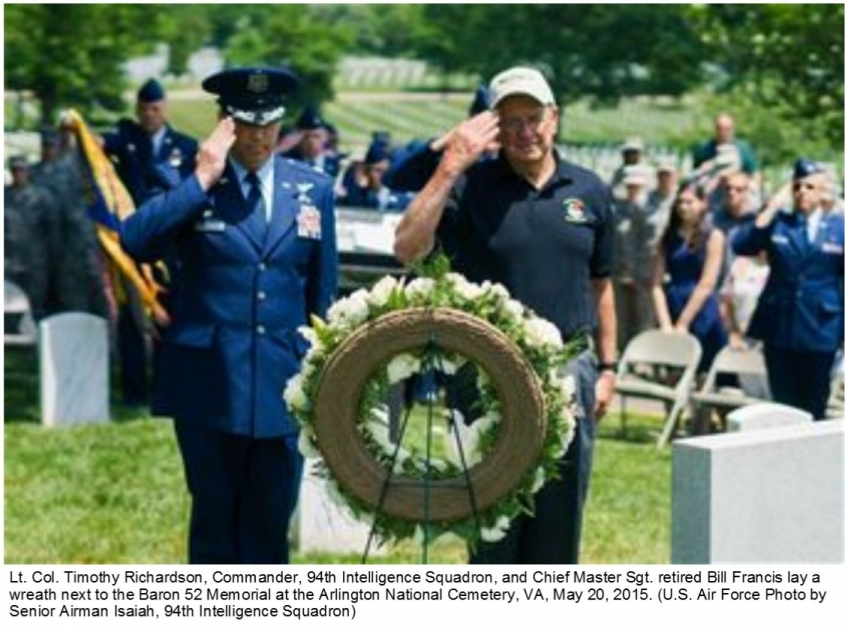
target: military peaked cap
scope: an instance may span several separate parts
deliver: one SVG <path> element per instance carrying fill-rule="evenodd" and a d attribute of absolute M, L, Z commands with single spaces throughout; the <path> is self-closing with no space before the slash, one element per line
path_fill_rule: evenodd
<path fill-rule="evenodd" d="M 224 111 L 238 121 L 257 126 L 264 126 L 281 120 L 285 111 L 283 104 L 285 96 L 295 91 L 299 83 L 298 78 L 291 72 L 285 69 L 265 67 L 229 68 L 206 78 L 202 83 L 202 89 L 218 96 L 218 102 Z"/>

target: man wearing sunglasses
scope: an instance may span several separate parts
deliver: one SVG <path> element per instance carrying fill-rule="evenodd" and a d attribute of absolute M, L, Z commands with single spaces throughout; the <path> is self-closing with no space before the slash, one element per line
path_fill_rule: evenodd
<path fill-rule="evenodd" d="M 791 211 L 784 208 L 783 199 L 790 193 L 788 188 L 773 197 L 754 222 L 739 229 L 731 242 L 737 255 L 753 255 L 765 250 L 771 267 L 770 274 L 749 327 L 748 336 L 762 340 L 771 391 L 776 401 L 806 410 L 816 419 L 824 419 L 830 388 L 830 376 L 836 352 L 843 344 L 843 261 L 845 257 L 845 220 L 842 215 L 825 211 L 821 204 L 828 184 L 827 175 L 819 163 L 803 158 L 796 161 L 791 186 Z"/>

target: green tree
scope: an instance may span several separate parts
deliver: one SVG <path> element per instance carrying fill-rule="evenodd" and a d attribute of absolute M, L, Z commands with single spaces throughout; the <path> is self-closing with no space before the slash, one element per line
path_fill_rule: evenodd
<path fill-rule="evenodd" d="M 843 140 L 843 61 L 845 57 L 843 43 L 843 5 L 802 4 L 798 5 L 714 5 L 697 8 L 702 39 L 709 47 L 709 56 L 721 69 L 719 91 L 756 103 L 758 112 L 774 109 L 784 121 L 800 126 L 810 143 L 823 137 L 841 152 Z"/>
<path fill-rule="evenodd" d="M 155 9 L 147 5 L 19 5 L 5 6 L 5 86 L 7 90 L 31 90 L 40 102 L 42 123 L 53 122 L 58 107 L 74 106 L 86 113 L 98 107 L 114 110 L 123 109 L 122 93 L 126 83 L 121 64 L 133 55 L 151 48 L 149 25 L 155 22 Z"/>
<path fill-rule="evenodd" d="M 446 72 L 458 70 L 475 72 L 487 77 L 504 68 L 520 62 L 544 68 L 558 94 L 570 102 L 586 96 L 598 102 L 615 103 L 621 97 L 642 94 L 679 95 L 699 84 L 701 77 L 699 66 L 701 50 L 686 6 L 614 5 L 565 5 L 461 5 L 427 6 L 423 14 L 426 22 L 424 44 L 421 49 L 427 59 Z"/>
<path fill-rule="evenodd" d="M 230 39 L 225 54 L 227 65 L 254 65 L 259 64 L 282 65 L 289 67 L 302 79 L 302 89 L 296 94 L 294 102 L 299 106 L 309 102 L 319 104 L 333 97 L 332 82 L 338 62 L 352 36 L 344 28 L 316 20 L 300 6 L 286 5 L 274 5 L 270 13 L 260 19 L 260 27 L 250 19 L 243 21 Z"/>

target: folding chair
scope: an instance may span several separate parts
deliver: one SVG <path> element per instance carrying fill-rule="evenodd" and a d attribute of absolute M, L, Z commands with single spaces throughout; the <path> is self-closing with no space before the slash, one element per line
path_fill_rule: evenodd
<path fill-rule="evenodd" d="M 33 318 L 29 299 L 23 290 L 16 284 L 6 280 L 4 284 L 4 345 L 19 346 L 31 346 L 37 343 L 37 329 Z"/>
<path fill-rule="evenodd" d="M 615 391 L 621 402 L 621 416 L 623 431 L 627 422 L 626 403 L 628 397 L 663 401 L 667 414 L 661 434 L 658 440 L 658 447 L 664 447 L 672 436 L 681 414 L 689 402 L 702 352 L 700 344 L 696 338 L 689 334 L 649 330 L 639 334 L 630 341 L 624 351 L 620 362 Z M 657 376 L 665 366 L 681 371 L 680 376 L 674 383 L 663 381 Z M 653 377 L 647 377 L 636 368 L 643 366 L 648 367 Z"/>
<path fill-rule="evenodd" d="M 760 391 L 757 396 L 750 394 L 738 386 L 719 386 L 719 375 L 747 376 L 759 377 L 762 383 L 767 383 L 767 374 L 764 357 L 760 345 L 744 349 L 736 349 L 726 345 L 716 356 L 703 384 L 699 390 L 692 393 L 691 402 L 694 409 L 713 408 L 720 410 L 730 410 L 751 404 L 772 401 L 764 395 L 765 391 Z"/>

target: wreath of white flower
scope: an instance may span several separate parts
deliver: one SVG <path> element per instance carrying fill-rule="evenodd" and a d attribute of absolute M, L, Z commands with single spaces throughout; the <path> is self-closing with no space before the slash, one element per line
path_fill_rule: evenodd
<path fill-rule="evenodd" d="M 484 281 L 480 286 L 466 280 L 462 275 L 441 270 L 436 277 L 421 277 L 408 281 L 385 275 L 369 290 L 361 289 L 336 302 L 328 311 L 326 322 L 313 317 L 312 326 L 299 328 L 310 344 L 299 373 L 288 381 L 283 397 L 300 426 L 299 449 L 305 457 L 320 458 L 320 446 L 314 430 L 314 400 L 323 368 L 334 350 L 353 332 L 388 313 L 414 308 L 446 308 L 459 310 L 482 319 L 504 333 L 521 351 L 538 377 L 546 411 L 546 428 L 541 453 L 535 465 L 520 481 L 517 489 L 487 510 L 472 517 L 446 523 L 416 522 L 376 513 L 333 477 L 330 468 L 321 461 L 316 466 L 337 502 L 348 509 L 355 518 L 372 526 L 379 542 L 394 542 L 408 538 L 432 540 L 444 533 L 456 534 L 473 547 L 481 540 L 496 541 L 503 537 L 516 515 L 533 512 L 534 496 L 547 480 L 559 477 L 559 464 L 574 435 L 574 379 L 563 374 L 562 366 L 577 352 L 577 343 L 564 343 L 557 328 L 512 298 L 504 286 Z M 447 374 L 455 373 L 467 360 L 446 350 L 433 359 L 422 346 L 417 351 L 398 354 L 371 373 L 360 399 L 348 402 L 358 406 L 358 429 L 369 452 L 387 471 L 393 462 L 393 472 L 416 478 L 455 478 L 483 459 L 497 441 L 501 409 L 497 393 L 481 365 L 476 365 L 481 416 L 468 426 L 456 410 L 445 409 L 451 426 L 442 449 L 444 458 L 431 458 L 414 448 L 399 447 L 388 439 L 387 409 L 384 403 L 389 386 L 432 368 Z"/>

